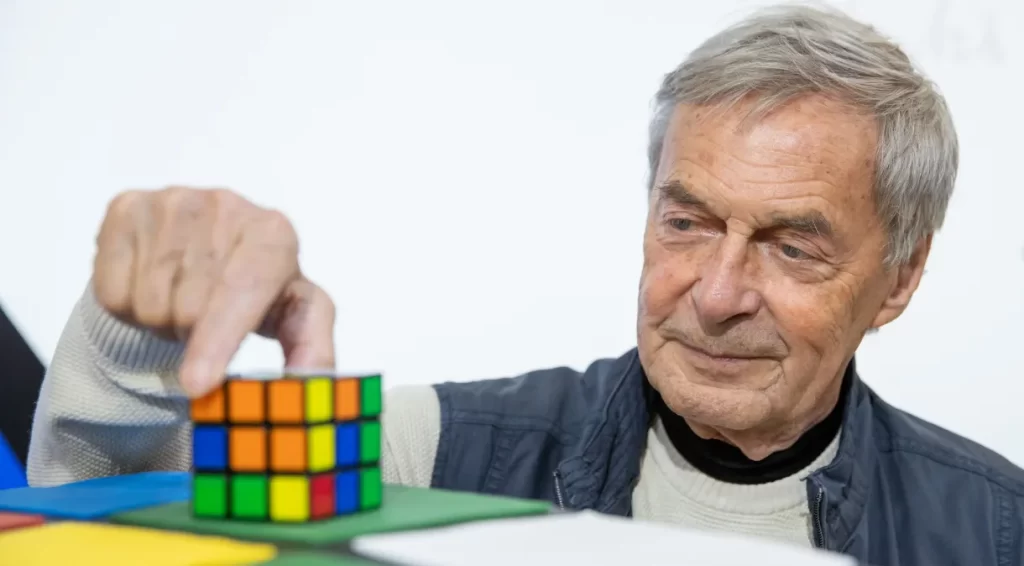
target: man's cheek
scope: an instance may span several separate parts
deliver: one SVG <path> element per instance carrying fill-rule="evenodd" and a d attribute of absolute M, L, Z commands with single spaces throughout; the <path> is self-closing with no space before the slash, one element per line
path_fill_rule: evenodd
<path fill-rule="evenodd" d="M 670 315 L 676 308 L 678 303 L 685 293 L 686 287 L 685 278 L 680 276 L 681 274 L 665 265 L 653 266 L 645 275 L 640 291 L 640 305 L 642 314 L 649 317 L 664 318 Z"/>
<path fill-rule="evenodd" d="M 806 292 L 802 294 L 794 293 L 791 297 L 798 302 L 792 302 L 787 305 L 786 313 L 779 322 L 785 327 L 784 334 L 789 337 L 787 341 L 805 344 L 820 355 L 839 346 L 845 329 L 849 323 L 851 312 L 847 305 L 840 301 L 837 296 L 827 294 L 821 295 Z"/>

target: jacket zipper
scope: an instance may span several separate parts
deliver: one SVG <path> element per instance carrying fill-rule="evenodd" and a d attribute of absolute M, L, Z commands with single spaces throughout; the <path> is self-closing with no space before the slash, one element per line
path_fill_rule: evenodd
<path fill-rule="evenodd" d="M 558 505 L 561 510 L 565 510 L 564 500 L 563 498 L 561 486 L 561 476 L 558 470 L 553 471 L 555 493 Z"/>
<path fill-rule="evenodd" d="M 817 486 L 817 494 L 813 512 L 813 525 L 814 543 L 817 548 L 825 549 L 825 533 L 822 520 L 824 499 L 825 493 L 823 487 Z"/>

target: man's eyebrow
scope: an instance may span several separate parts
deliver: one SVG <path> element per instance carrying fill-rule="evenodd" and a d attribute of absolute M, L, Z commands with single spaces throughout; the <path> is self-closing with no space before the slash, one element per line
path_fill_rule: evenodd
<path fill-rule="evenodd" d="M 660 185 L 655 189 L 659 194 L 658 198 L 670 200 L 677 204 L 687 206 L 695 206 L 707 208 L 706 203 L 696 196 L 679 181 L 671 180 Z"/>
<path fill-rule="evenodd" d="M 834 238 L 835 232 L 829 220 L 821 213 L 817 211 L 810 211 L 805 213 L 793 215 L 776 214 L 772 216 L 772 228 L 781 229 L 788 229 L 811 236 L 821 237 L 830 239 Z M 669 200 L 678 205 L 698 207 L 705 210 L 710 210 L 706 203 L 698 197 L 682 183 L 676 180 L 670 180 L 656 187 L 659 199 Z"/>
<path fill-rule="evenodd" d="M 831 224 L 824 215 L 817 211 L 813 211 L 808 213 L 792 216 L 773 216 L 772 221 L 774 227 L 788 229 L 809 235 L 828 238 L 834 237 L 834 231 Z"/>

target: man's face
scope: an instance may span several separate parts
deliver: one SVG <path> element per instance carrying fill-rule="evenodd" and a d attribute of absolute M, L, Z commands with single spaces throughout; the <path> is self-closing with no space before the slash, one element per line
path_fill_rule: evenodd
<path fill-rule="evenodd" d="M 749 457 L 759 458 L 789 445 L 830 411 L 838 394 L 842 373 L 866 330 L 890 322 L 902 311 L 920 276 L 920 269 L 888 269 L 884 266 L 886 237 L 872 197 L 878 129 L 872 118 L 858 114 L 841 104 L 812 96 L 795 101 L 745 129 L 738 128 L 744 108 L 713 113 L 708 108 L 679 106 L 670 122 L 650 198 L 639 301 L 638 338 L 640 358 L 650 380 L 674 412 L 684 416 L 701 436 L 732 440 L 748 433 L 760 438 L 753 447 L 739 445 Z"/>

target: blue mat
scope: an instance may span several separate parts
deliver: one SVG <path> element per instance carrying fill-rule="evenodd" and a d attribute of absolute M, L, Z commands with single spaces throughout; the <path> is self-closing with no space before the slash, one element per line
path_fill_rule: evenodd
<path fill-rule="evenodd" d="M 0 433 L 0 490 L 27 486 L 25 471 L 20 462 L 9 445 L 2 433 Z"/>
<path fill-rule="evenodd" d="M 149 472 L 138 474 L 93 479 L 56 487 L 38 488 L 24 487 L 0 491 L 0 510 L 45 515 L 49 517 L 84 520 L 100 518 L 113 514 L 162 504 L 189 500 L 191 496 L 190 474 L 186 472 Z"/>

